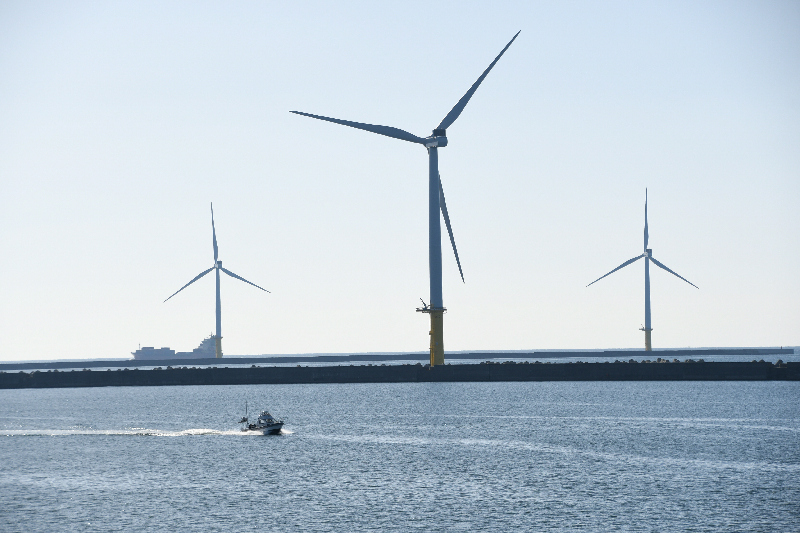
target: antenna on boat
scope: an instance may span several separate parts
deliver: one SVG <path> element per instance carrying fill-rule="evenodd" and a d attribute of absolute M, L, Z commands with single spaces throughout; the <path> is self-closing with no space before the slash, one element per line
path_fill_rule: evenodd
<path fill-rule="evenodd" d="M 246 401 L 246 412 L 245 417 L 241 417 L 243 418 L 238 422 L 244 424 L 245 424 L 249 422 L 248 417 L 248 410 L 247 399 Z"/>

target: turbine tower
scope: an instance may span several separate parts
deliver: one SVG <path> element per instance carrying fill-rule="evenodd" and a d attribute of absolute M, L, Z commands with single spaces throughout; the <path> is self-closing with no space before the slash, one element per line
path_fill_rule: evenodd
<path fill-rule="evenodd" d="M 444 364 L 443 331 L 443 314 L 446 310 L 443 305 L 442 290 L 442 268 L 440 210 L 443 215 L 458 266 L 462 281 L 464 280 L 446 206 L 440 175 L 438 169 L 438 149 L 447 146 L 446 130 L 455 122 L 483 80 L 520 33 L 518 32 L 512 39 L 428 137 L 422 138 L 401 129 L 385 126 L 361 123 L 315 115 L 297 111 L 291 111 L 292 113 L 339 124 L 422 145 L 427 148 L 429 163 L 429 266 L 430 284 L 430 305 L 425 304 L 416 311 L 430 314 L 430 362 L 431 366 Z"/>
<path fill-rule="evenodd" d="M 645 260 L 645 325 L 640 330 L 645 332 L 645 351 L 652 351 L 651 338 L 651 333 L 652 329 L 651 324 L 650 293 L 650 276 L 649 265 L 650 261 L 660 268 L 672 274 L 693 286 L 699 288 L 661 263 L 652 256 L 652 249 L 648 248 L 648 242 L 649 238 L 647 216 L 647 188 L 646 191 L 645 214 L 644 239 L 644 253 L 627 261 L 621 265 L 589 284 L 587 287 L 591 285 L 622 268 L 637 261 L 643 257 Z"/>
<path fill-rule="evenodd" d="M 212 227 L 214 261 L 214 265 L 201 273 L 164 301 L 164 303 L 187 287 L 213 270 L 216 270 L 216 324 L 215 347 L 216 358 L 220 358 L 223 356 L 222 352 L 221 343 L 222 336 L 221 329 L 221 309 L 220 286 L 220 271 L 221 271 L 234 278 L 242 281 L 260 289 L 266 292 L 271 292 L 251 282 L 222 267 L 222 261 L 218 261 L 218 249 L 215 231 L 213 212 L 213 202 L 211 205 Z"/>

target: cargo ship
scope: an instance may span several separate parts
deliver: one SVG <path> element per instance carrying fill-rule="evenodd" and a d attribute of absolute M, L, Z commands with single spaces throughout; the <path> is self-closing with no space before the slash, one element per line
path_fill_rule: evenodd
<path fill-rule="evenodd" d="M 157 360 L 180 359 L 203 359 L 216 357 L 216 338 L 213 334 L 201 342 L 199 346 L 190 352 L 176 352 L 168 347 L 164 347 L 157 349 L 153 347 L 143 347 L 132 353 L 135 360 Z"/>

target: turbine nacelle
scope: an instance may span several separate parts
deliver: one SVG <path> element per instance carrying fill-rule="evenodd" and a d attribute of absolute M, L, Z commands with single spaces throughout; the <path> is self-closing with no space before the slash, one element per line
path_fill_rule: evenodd
<path fill-rule="evenodd" d="M 222 261 L 220 260 L 218 260 L 215 265 L 216 268 L 221 269 L 222 267 Z"/>
<path fill-rule="evenodd" d="M 447 138 L 444 134 L 444 130 L 434 130 L 434 135 L 430 137 L 425 138 L 425 144 L 426 148 L 441 147 L 447 146 L 448 142 Z M 442 131 L 442 135 L 438 136 L 436 135 L 438 131 Z"/>
<path fill-rule="evenodd" d="M 648 248 L 647 250 L 646 248 L 644 255 L 650 258 L 652 258 L 652 249 Z"/>

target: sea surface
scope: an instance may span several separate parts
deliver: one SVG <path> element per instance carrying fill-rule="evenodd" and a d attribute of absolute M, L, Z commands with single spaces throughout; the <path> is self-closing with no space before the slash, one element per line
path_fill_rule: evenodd
<path fill-rule="evenodd" d="M 138 387 L 28 390 L 0 390 L 0 530 L 5 532 L 72 531 L 704 531 L 800 531 L 800 384 L 789 382 L 531 382 Z M 284 433 L 276 436 L 243 435 L 236 423 L 243 414 L 246 400 L 252 414 L 261 408 L 286 421 Z"/>

